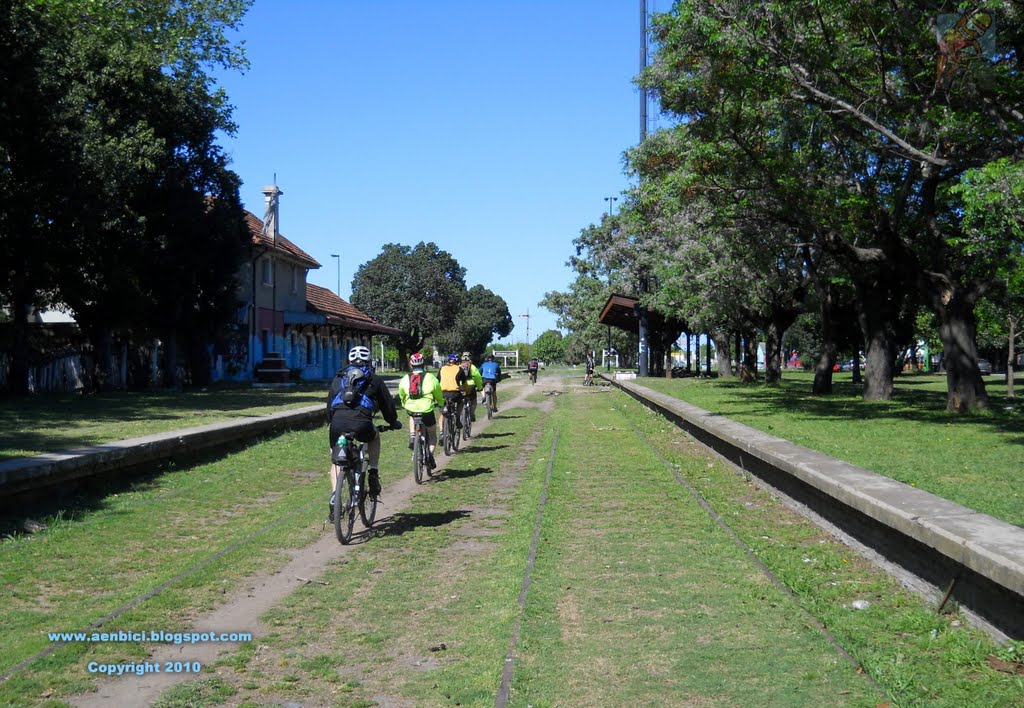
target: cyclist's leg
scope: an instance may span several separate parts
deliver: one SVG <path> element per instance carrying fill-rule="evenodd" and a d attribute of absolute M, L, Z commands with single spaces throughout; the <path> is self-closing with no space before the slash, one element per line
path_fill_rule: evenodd
<path fill-rule="evenodd" d="M 463 412 L 465 405 L 465 396 L 460 395 L 457 400 L 456 415 L 455 419 L 457 424 L 457 428 L 461 429 L 462 425 L 462 418 Z"/>

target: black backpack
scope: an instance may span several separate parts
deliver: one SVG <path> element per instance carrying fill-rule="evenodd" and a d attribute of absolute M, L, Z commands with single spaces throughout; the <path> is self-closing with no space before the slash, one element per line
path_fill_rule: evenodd
<path fill-rule="evenodd" d="M 373 400 L 365 394 L 370 382 L 370 376 L 368 372 L 359 367 L 350 366 L 342 373 L 342 384 L 332 403 L 332 409 L 343 405 L 351 410 L 361 406 L 371 412 L 374 408 Z"/>

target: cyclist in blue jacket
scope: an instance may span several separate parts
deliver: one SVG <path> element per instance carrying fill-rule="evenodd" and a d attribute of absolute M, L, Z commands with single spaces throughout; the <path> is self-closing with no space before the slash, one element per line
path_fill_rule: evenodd
<path fill-rule="evenodd" d="M 491 386 L 493 411 L 497 413 L 497 384 L 500 380 L 502 376 L 500 367 L 495 360 L 493 355 L 488 354 L 485 361 L 480 368 L 480 372 L 485 388 L 489 383 Z"/>

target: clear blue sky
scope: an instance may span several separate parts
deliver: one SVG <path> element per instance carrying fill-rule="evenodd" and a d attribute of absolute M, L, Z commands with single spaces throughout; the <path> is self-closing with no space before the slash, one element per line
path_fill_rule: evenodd
<path fill-rule="evenodd" d="M 546 291 L 566 289 L 573 276 L 564 263 L 574 254 L 572 240 L 607 208 L 604 196 L 617 195 L 628 185 L 622 170 L 622 152 L 639 141 L 639 92 L 631 82 L 639 67 L 639 3 L 634 0 L 393 0 L 387 3 L 346 0 L 255 1 L 239 32 L 252 67 L 244 74 L 217 74 L 235 107 L 236 135 L 222 140 L 242 181 L 242 203 L 262 219 L 262 189 L 276 177 L 281 190 L 280 231 L 323 264 L 308 280 L 335 291 L 340 270 L 331 253 L 340 253 L 341 296 L 349 299 L 355 269 L 379 254 L 383 243 L 435 242 L 465 266 L 467 287 L 480 283 L 505 299 L 517 327 L 506 341 L 526 341 L 526 319 L 518 316 L 530 312 L 530 339 L 555 326 L 555 315 L 537 305 Z"/>

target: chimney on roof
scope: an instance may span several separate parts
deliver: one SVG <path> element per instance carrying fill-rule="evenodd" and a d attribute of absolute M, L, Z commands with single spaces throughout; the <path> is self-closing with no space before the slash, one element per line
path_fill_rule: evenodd
<path fill-rule="evenodd" d="M 264 236 L 270 237 L 275 247 L 279 233 L 279 197 L 284 194 L 275 183 L 264 188 L 262 192 L 265 196 L 265 211 L 263 231 Z"/>

